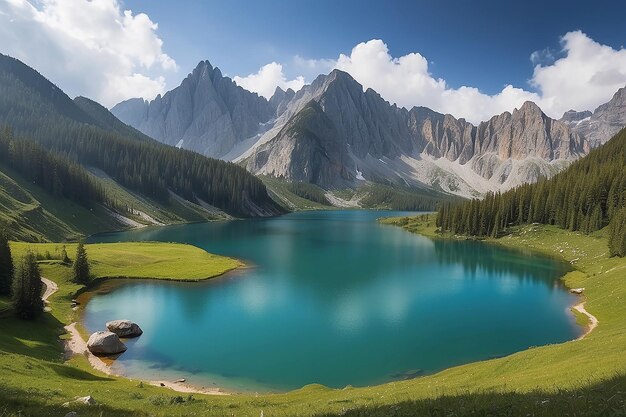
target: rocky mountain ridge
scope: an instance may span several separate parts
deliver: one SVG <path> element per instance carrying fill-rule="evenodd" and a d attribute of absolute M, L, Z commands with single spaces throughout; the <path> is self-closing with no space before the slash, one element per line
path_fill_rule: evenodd
<path fill-rule="evenodd" d="M 506 112 L 476 126 L 464 120 L 441 114 L 424 107 L 415 107 L 410 110 L 391 105 L 372 89 L 366 90 L 347 73 L 336 70 L 327 76 L 320 76 L 310 85 L 297 92 L 285 111 L 275 122 L 275 126 L 263 135 L 257 144 L 240 157 L 250 171 L 291 180 L 312 182 L 326 188 L 341 187 L 365 180 L 376 182 L 438 188 L 448 192 L 471 195 L 535 180 L 542 175 L 550 175 L 563 165 L 585 153 L 587 146 L 583 138 L 572 131 L 566 124 L 549 118 L 534 103 L 528 102 L 511 113 Z M 303 111 L 316 113 L 316 117 L 305 119 L 307 123 L 296 123 Z M 304 167 L 306 162 L 318 161 L 324 166 L 309 166 L 305 172 L 295 167 Z M 314 141 L 316 146 L 299 146 Z M 322 122 L 321 112 L 330 123 Z M 320 171 L 334 175 L 317 175 Z M 338 163 L 344 169 L 335 169 Z M 300 131 L 293 126 L 301 126 Z"/>
<path fill-rule="evenodd" d="M 112 113 L 121 120 L 160 142 L 196 151 L 205 155 L 223 159 L 240 142 L 257 134 L 264 124 L 273 118 L 276 108 L 265 99 L 238 86 L 229 78 L 223 76 L 219 68 L 215 68 L 207 61 L 202 61 L 183 81 L 180 86 L 149 102 L 139 99 L 131 99 L 118 104 L 111 109 Z"/>
<path fill-rule="evenodd" d="M 582 112 L 577 112 L 571 111 L 564 114 L 560 121 L 567 121 L 572 129 L 586 138 L 592 147 L 596 147 L 603 144 L 620 131 L 626 124 L 626 87 L 618 90 L 614 95 L 610 101 L 600 106 L 592 113 L 590 111 Z M 576 118 L 569 120 L 572 116 L 572 112 L 578 115 Z"/>
<path fill-rule="evenodd" d="M 149 103 L 130 101 L 117 105 L 113 111 L 119 118 L 156 139 L 245 165 L 253 173 L 273 176 L 287 180 L 311 182 L 327 189 L 357 186 L 363 181 L 434 189 L 465 196 L 478 196 L 487 191 L 504 190 L 526 182 L 534 182 L 541 176 L 551 176 L 608 138 L 620 123 L 620 117 L 609 116 L 625 102 L 621 94 L 591 115 L 587 112 L 567 112 L 561 120 L 554 120 L 545 115 L 536 104 L 529 102 L 511 112 L 505 112 L 477 125 L 424 107 L 402 108 L 385 101 L 376 91 L 364 88 L 346 72 L 334 70 L 329 75 L 321 75 L 297 92 L 277 88 L 272 98 L 268 100 L 242 89 L 207 62 L 202 62 L 179 87 Z M 598 123 L 589 123 L 595 116 Z"/>

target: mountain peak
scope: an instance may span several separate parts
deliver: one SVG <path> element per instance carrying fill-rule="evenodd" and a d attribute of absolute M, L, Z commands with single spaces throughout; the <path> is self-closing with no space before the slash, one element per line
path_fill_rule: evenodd
<path fill-rule="evenodd" d="M 330 80 L 341 80 L 355 82 L 357 81 L 348 73 L 344 71 L 338 69 L 334 69 L 328 74 L 327 79 Z"/>
<path fill-rule="evenodd" d="M 212 70 L 213 68 L 209 60 L 203 60 L 199 62 L 196 67 L 193 71 L 202 71 L 207 69 Z"/>
<path fill-rule="evenodd" d="M 566 123 L 571 123 L 578 122 L 584 119 L 592 116 L 592 112 L 588 110 L 582 111 L 577 111 L 572 109 L 567 111 L 563 114 L 563 115 L 560 120 Z"/>
<path fill-rule="evenodd" d="M 208 60 L 200 61 L 193 71 L 189 74 L 187 78 L 193 78 L 198 79 L 203 78 L 207 76 L 210 78 L 214 78 L 214 74 L 221 76 L 221 73 L 218 67 L 213 67 Z"/>
<path fill-rule="evenodd" d="M 277 96 L 281 96 L 285 94 L 285 91 L 279 86 L 277 86 L 272 96 L 273 97 L 279 95 Z"/>
<path fill-rule="evenodd" d="M 519 111 L 525 114 L 539 114 L 543 115 L 543 111 L 541 109 L 537 104 L 532 101 L 525 101 L 521 107 L 520 107 Z"/>
<path fill-rule="evenodd" d="M 611 100 L 613 102 L 621 104 L 625 104 L 626 102 L 626 87 L 622 87 L 615 93 Z"/>
<path fill-rule="evenodd" d="M 348 73 L 341 70 L 335 69 L 328 74 L 328 75 L 324 77 L 324 88 L 326 90 L 332 86 L 339 85 L 349 89 L 356 89 L 360 92 L 364 91 L 363 90 L 363 86 L 359 83 Z"/>

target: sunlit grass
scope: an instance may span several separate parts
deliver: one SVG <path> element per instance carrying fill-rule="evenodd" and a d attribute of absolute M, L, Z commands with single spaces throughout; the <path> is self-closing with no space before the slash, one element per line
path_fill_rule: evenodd
<path fill-rule="evenodd" d="M 66 364 L 61 361 L 61 348 L 57 340 L 60 327 L 71 319 L 70 299 L 79 287 L 69 282 L 68 267 L 53 261 L 42 265 L 43 272 L 59 283 L 60 291 L 52 297 L 53 312 L 36 322 L 22 322 L 12 319 L 0 319 L 0 414 L 17 415 L 17 409 L 24 415 L 64 415 L 68 410 L 60 405 L 76 396 L 93 395 L 100 405 L 96 407 L 75 407 L 81 416 L 156 415 L 160 416 L 209 415 L 264 416 L 323 415 L 343 414 L 352 416 L 473 415 L 547 416 L 576 415 L 623 415 L 626 387 L 626 281 L 626 259 L 607 258 L 606 240 L 601 232 L 591 236 L 547 226 L 527 226 L 511 230 L 509 235 L 485 242 L 541 252 L 570 263 L 575 269 L 564 277 L 565 284 L 571 287 L 585 287 L 586 309 L 600 320 L 599 326 L 583 340 L 532 348 L 506 357 L 455 367 L 433 375 L 374 387 L 335 389 L 312 385 L 286 394 L 213 396 L 179 394 L 165 389 L 102 375 L 92 370 L 83 357 L 76 357 Z M 186 247 L 190 259 L 179 258 L 169 249 L 143 247 L 137 256 L 121 257 L 119 248 L 87 245 L 88 254 L 94 262 L 93 270 L 97 275 L 118 276 L 122 270 L 145 276 L 161 269 L 161 278 L 178 271 L 178 276 L 198 277 L 201 273 L 194 264 L 197 255 L 208 264 L 211 258 L 200 254 L 196 248 Z M 435 236 L 433 218 L 401 220 L 402 225 L 414 231 Z M 172 264 L 164 267 L 159 259 L 167 255 Z M 18 254 L 29 245 L 17 244 L 14 250 Z M 68 254 L 73 257 L 73 247 L 68 245 Z M 124 244 L 129 252 L 134 244 Z"/>

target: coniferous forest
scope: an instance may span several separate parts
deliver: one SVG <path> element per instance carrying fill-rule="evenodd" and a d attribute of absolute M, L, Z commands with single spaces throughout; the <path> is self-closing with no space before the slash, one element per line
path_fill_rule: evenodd
<path fill-rule="evenodd" d="M 550 179 L 542 179 L 533 184 L 525 184 L 504 193 L 491 193 L 481 200 L 475 199 L 457 204 L 445 203 L 440 206 L 437 218 L 437 225 L 441 230 L 459 234 L 483 237 L 490 236 L 496 237 L 509 227 L 529 223 L 538 223 L 556 225 L 562 228 L 589 234 L 608 226 L 609 244 L 611 255 L 626 256 L 626 128 L 604 145 L 592 151 L 585 157 L 573 163 L 569 168 Z"/>
<path fill-rule="evenodd" d="M 104 189 L 94 181 L 83 167 L 64 158 L 53 154 L 32 141 L 25 139 L 16 139 L 9 127 L 0 128 L 0 163 L 13 169 L 19 173 L 26 179 L 42 188 L 55 197 L 60 197 L 69 199 L 83 205 L 87 205 L 92 202 L 108 204 Z"/>
<path fill-rule="evenodd" d="M 282 210 L 270 197 L 262 182 L 244 169 L 234 164 L 208 158 L 194 152 L 182 150 L 161 144 L 148 138 L 136 131 L 129 133 L 132 128 L 120 124 L 112 125 L 104 123 L 112 117 L 103 107 L 90 105 L 87 113 L 59 89 L 34 70 L 15 59 L 0 55 L 0 125 L 12 128 L 12 135 L 5 128 L 4 143 L 16 142 L 26 136 L 46 150 L 53 152 L 55 164 L 59 166 L 62 159 L 68 162 L 65 174 L 71 171 L 75 172 L 72 178 L 82 177 L 76 165 L 99 168 L 125 187 L 162 202 L 168 201 L 172 193 L 191 201 L 200 200 L 236 216 L 252 216 L 260 213 L 277 214 Z M 41 151 L 28 144 L 20 147 L 31 159 L 18 162 L 24 165 L 36 161 L 39 174 L 43 174 Z M 68 193 L 72 192 L 69 185 L 62 188 Z M 85 108 L 84 98 L 78 102 Z M 83 181 L 82 186 L 87 187 L 87 183 Z M 90 188 L 90 192 L 98 192 Z"/>

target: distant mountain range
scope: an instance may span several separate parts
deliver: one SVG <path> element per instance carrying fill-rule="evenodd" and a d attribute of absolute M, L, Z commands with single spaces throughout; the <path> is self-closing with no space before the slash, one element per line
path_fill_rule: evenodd
<path fill-rule="evenodd" d="M 134 98 L 118 104 L 110 110 L 119 119 L 161 142 L 197 151 L 209 156 L 239 163 L 255 174 L 269 175 L 286 180 L 310 182 L 326 189 L 338 189 L 373 183 L 432 189 L 465 196 L 478 196 L 487 191 L 508 189 L 523 183 L 536 181 L 540 176 L 551 176 L 608 139 L 626 124 L 623 89 L 611 101 L 593 112 L 567 112 L 560 121 L 549 118 L 531 101 L 511 113 L 506 112 L 476 126 L 462 119 L 438 113 L 425 107 L 400 108 L 387 102 L 373 89 L 365 89 L 347 73 L 337 70 L 318 78 L 297 92 L 278 89 L 269 101 L 238 86 L 204 60 L 178 87 L 150 102 Z"/>
<path fill-rule="evenodd" d="M 626 88 L 620 88 L 614 95 L 610 101 L 598 107 L 593 113 L 590 111 L 583 111 L 579 112 L 572 110 L 566 112 L 560 120 L 566 123 L 575 132 L 579 133 L 587 140 L 591 147 L 596 147 L 607 142 L 612 137 L 620 131 L 626 124 Z"/>

